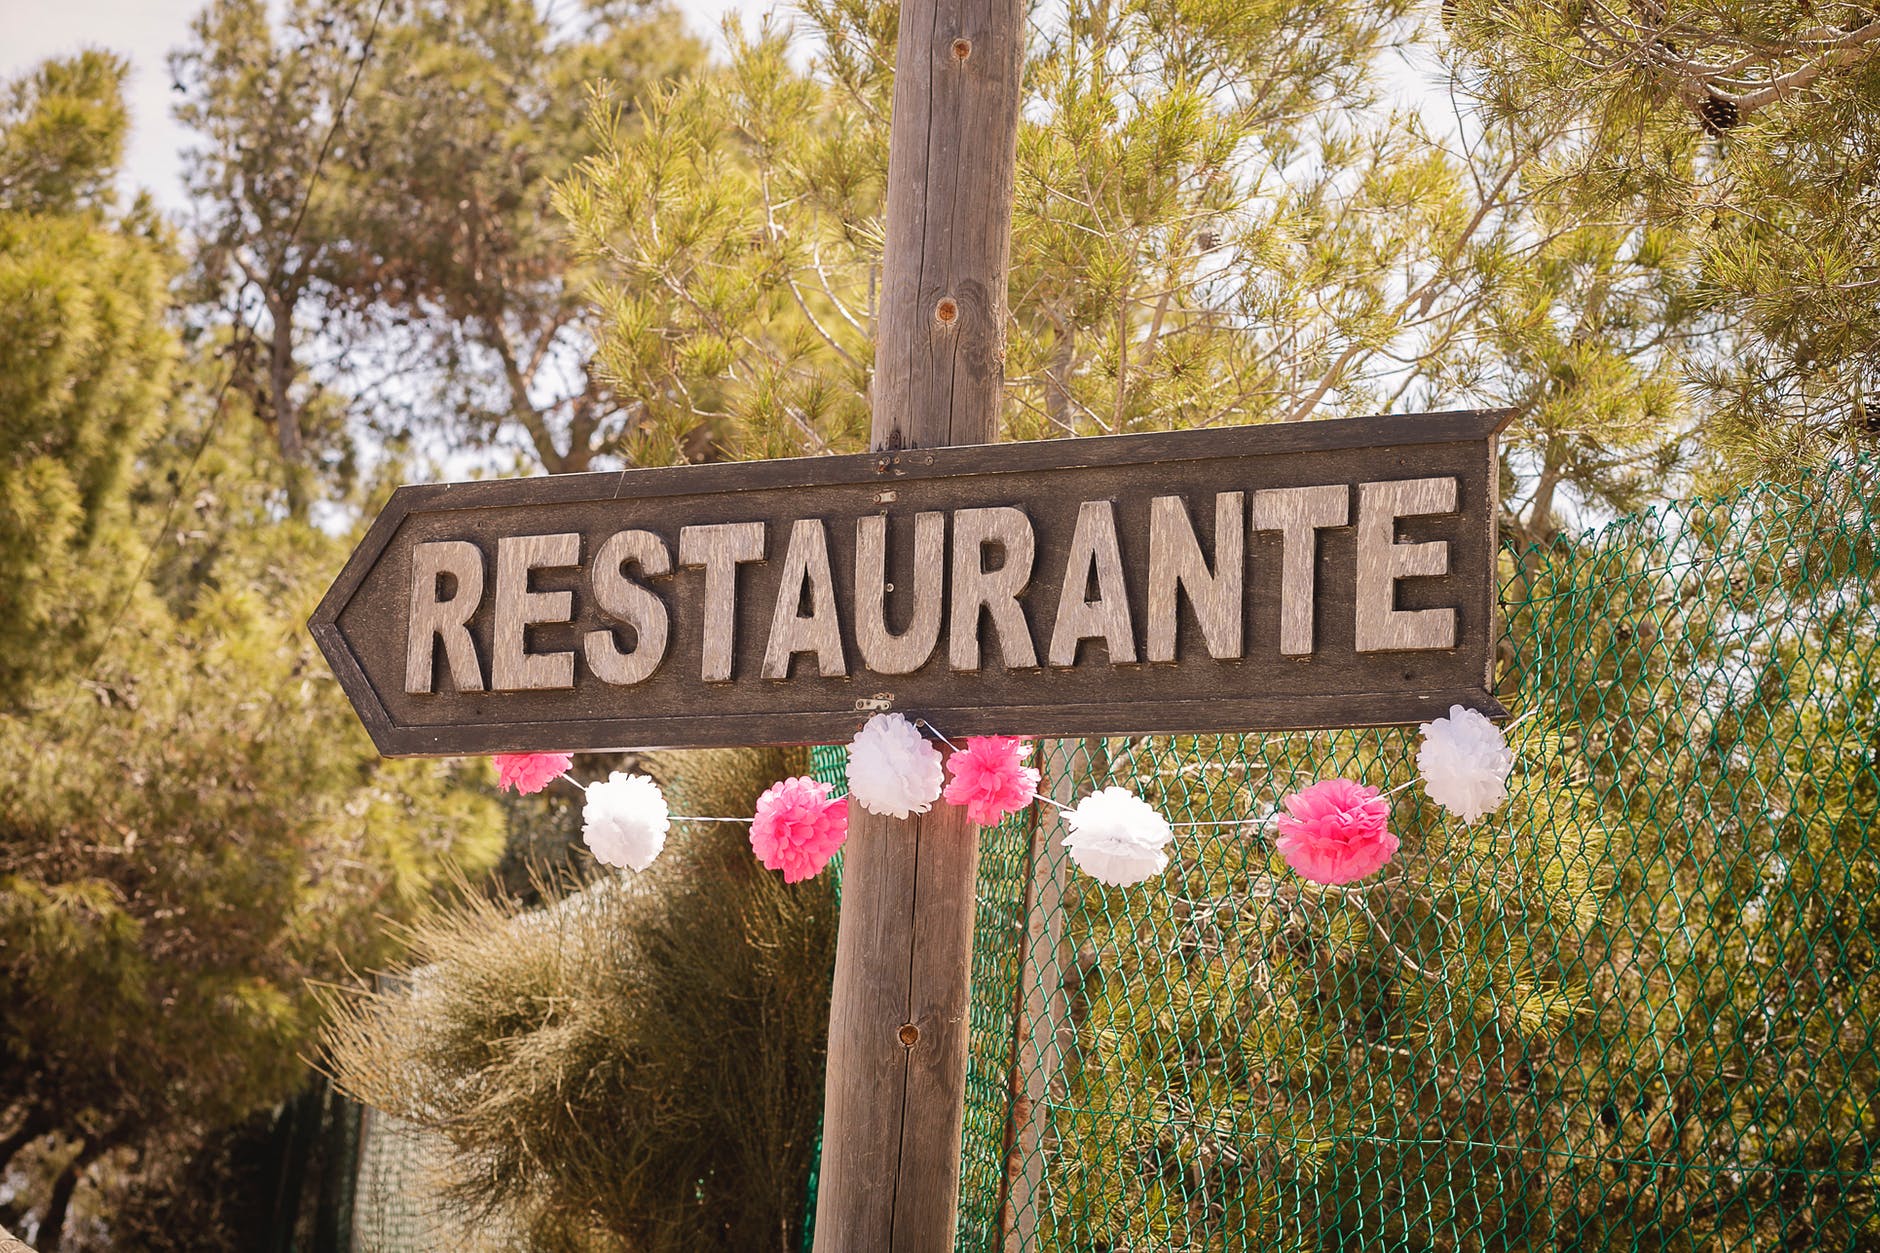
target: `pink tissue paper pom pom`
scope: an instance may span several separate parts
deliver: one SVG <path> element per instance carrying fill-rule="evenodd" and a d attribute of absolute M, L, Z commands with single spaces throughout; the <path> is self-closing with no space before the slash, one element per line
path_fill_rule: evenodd
<path fill-rule="evenodd" d="M 1401 843 L 1388 829 L 1389 804 L 1375 788 L 1338 778 L 1318 782 L 1284 798 L 1285 813 L 1279 817 L 1276 847 L 1293 870 L 1308 881 L 1328 885 L 1340 885 L 1363 879 L 1389 863 Z"/>
<path fill-rule="evenodd" d="M 807 879 L 819 874 L 847 838 L 848 808 L 845 798 L 830 798 L 831 786 L 802 776 L 783 779 L 766 790 L 758 800 L 750 836 L 752 849 L 765 868 L 782 871 L 787 884 Z"/>
<path fill-rule="evenodd" d="M 947 802 L 966 807 L 969 820 L 979 826 L 994 826 L 1004 817 L 1022 809 L 1034 801 L 1041 772 L 1023 763 L 1031 745 L 1017 737 L 984 736 L 967 738 L 964 747 L 951 754 L 945 764 L 953 777 L 943 793 Z"/>
<path fill-rule="evenodd" d="M 571 753 L 521 753 L 517 754 L 497 754 L 492 758 L 499 772 L 499 789 L 515 791 L 522 794 L 533 794 L 542 790 L 552 781 L 570 769 L 572 758 Z"/>

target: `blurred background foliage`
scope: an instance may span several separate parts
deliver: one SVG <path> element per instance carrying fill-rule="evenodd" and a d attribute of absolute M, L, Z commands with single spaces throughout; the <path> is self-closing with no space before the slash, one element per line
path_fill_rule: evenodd
<path fill-rule="evenodd" d="M 209 0 L 167 67 L 189 131 L 185 213 L 120 192 L 128 65 L 105 50 L 47 63 L 0 89 L 0 1220 L 45 1248 L 249 1248 L 301 1207 L 310 1127 L 337 1106 L 311 1066 L 337 1068 L 345 1085 L 447 1131 L 457 1188 L 505 1209 L 542 1247 L 786 1247 L 800 1227 L 833 912 L 818 886 L 697 890 L 735 841 L 722 832 L 677 837 L 659 906 L 618 888 L 575 896 L 584 860 L 573 793 L 499 800 L 481 763 L 378 761 L 301 626 L 364 520 L 395 481 L 856 450 L 863 445 L 896 6 L 817 0 L 710 45 L 657 2 L 582 0 Z M 1518 802 L 1544 855 L 1453 906 L 1524 922 L 1445 996 L 1522 1009 L 1491 1032 L 1405 974 L 1426 941 L 1413 895 L 1296 906 L 1332 958 L 1260 974 L 1264 1008 L 1248 1019 L 1249 966 L 1202 977 L 1174 941 L 1133 953 L 1133 984 L 1199 999 L 1243 1077 L 1339 1056 L 1334 1026 L 1382 996 L 1460 1067 L 1536 1067 L 1588 1002 L 1659 1005 L 1597 1017 L 1602 1040 L 1670 1040 L 1664 1024 L 1700 1002 L 1743 1023 L 1796 1020 L 1784 1038 L 1823 1055 L 1860 996 L 1810 971 L 1784 934 L 1855 965 L 1869 930 L 1843 903 L 1866 891 L 1866 864 L 1806 852 L 1865 837 L 1871 781 L 1827 766 L 1871 739 L 1873 707 L 1832 700 L 1865 672 L 1848 616 L 1820 642 L 1772 637 L 1765 712 L 1715 724 L 1707 711 L 1727 630 L 1720 615 L 1690 644 L 1619 638 L 1651 618 L 1577 572 L 1572 622 L 1602 620 L 1594 653 L 1546 612 L 1578 526 L 1687 493 L 1830 472 L 1880 435 L 1870 400 L 1879 359 L 1872 156 L 1880 116 L 1879 22 L 1858 6 L 1714 0 L 1699 10 L 1576 1 L 1070 0 L 1030 7 L 1002 436 L 1010 440 L 1505 404 L 1515 409 L 1503 469 L 1504 534 L 1551 546 L 1511 571 L 1510 664 L 1591 668 L 1549 689 L 1583 694 L 1531 724 L 1535 753 L 1575 765 L 1532 779 Z M 1112 1067 L 1154 1064 L 1192 1112 L 1293 1136 L 1299 1172 L 1338 1160 L 1331 1144 L 1372 1106 L 1250 1109 L 1226 1072 L 1177 1068 L 1152 1004 L 1093 983 L 1092 1022 L 1139 1023 L 1131 1055 L 1083 1053 L 1067 1074 L 1123 1101 Z M 567 1133 L 506 1157 L 476 1110 L 513 1131 L 531 1114 L 516 1071 L 396 1031 L 400 1002 L 315 993 L 430 967 L 425 1011 L 536 1059 L 543 1073 L 597 1076 Z M 1689 919 L 1716 902 L 1708 875 L 1751 881 L 1780 859 L 1817 886 L 1738 897 L 1756 908 L 1755 943 L 1708 954 L 1700 987 L 1641 978 Z M 1709 1107 L 1699 1079 L 1787 1057 L 1770 1024 L 1707 1045 L 1678 1035 L 1673 1067 L 1612 1106 Z M 641 1054 L 609 1071 L 600 1029 L 719 1041 L 689 1057 L 728 1068 L 753 1020 L 774 1032 L 730 1129 L 704 1070 Z M 1672 794 L 1736 807 L 1742 827 L 1695 824 L 1689 861 L 1639 854 L 1626 835 Z M 447 993 L 490 980 L 593 1000 L 592 1019 L 570 1025 L 539 1007 L 501 1021 Z M 1582 1110 L 1550 1133 L 1599 1144 L 1660 1133 Z M 507 916 L 607 918 L 568 941 L 579 961 L 550 963 L 546 931 Z M 1402 770 L 1401 752 L 1364 738 L 1284 749 L 1326 763 L 1347 751 Z M 1772 780 L 1829 779 L 1800 835 Z M 1727 767 L 1678 755 L 1697 731 L 1733 726 Z M 461 1078 L 480 1105 L 409 1106 L 414 1091 Z M 1482 872 L 1482 849 L 1425 851 L 1455 884 Z M 1772 1012 L 1749 963 L 1788 971 L 1800 991 Z M 679 1177 L 755 1226 L 705 1225 Z M 1751 613 L 1728 581 L 1681 610 Z M 1791 593 L 1751 572 L 1756 613 L 1789 612 Z M 626 1117 L 623 1101 L 666 1084 L 663 1121 Z M 1169 1178 L 1202 1170 L 1195 1145 L 1159 1147 Z M 683 1126 L 724 1156 L 692 1161 L 660 1129 Z M 1843 1152 L 1771 1130 L 1772 1154 Z M 1224 873 L 1204 841 L 1175 877 Z M 1871 1089 L 1858 1057 L 1836 1062 L 1843 1091 Z M 674 972 L 699 971 L 701 995 L 672 1001 Z M 1430 1117 L 1457 1098 L 1439 1085 L 1415 1097 Z"/>

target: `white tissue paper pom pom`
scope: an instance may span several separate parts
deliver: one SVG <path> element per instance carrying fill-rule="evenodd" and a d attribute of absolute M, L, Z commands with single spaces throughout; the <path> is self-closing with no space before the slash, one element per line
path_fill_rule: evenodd
<path fill-rule="evenodd" d="M 873 715 L 848 747 L 847 777 L 850 795 L 866 810 L 877 815 L 899 818 L 927 812 L 940 796 L 943 784 L 942 759 L 937 749 L 923 738 L 912 722 L 899 713 Z"/>
<path fill-rule="evenodd" d="M 1090 876 L 1110 886 L 1129 886 L 1162 873 L 1168 861 L 1163 849 L 1173 836 L 1170 824 L 1146 802 L 1122 787 L 1107 787 L 1088 796 L 1064 816 L 1070 831 L 1062 842 L 1075 864 Z"/>
<path fill-rule="evenodd" d="M 605 781 L 588 785 L 583 813 L 583 840 L 598 861 L 613 866 L 645 871 L 661 852 L 670 826 L 668 805 L 658 785 L 647 776 L 616 771 Z"/>
<path fill-rule="evenodd" d="M 1482 714 L 1459 705 L 1452 705 L 1448 716 L 1420 725 L 1423 741 L 1416 756 L 1427 794 L 1446 810 L 1468 824 L 1500 807 L 1508 797 L 1506 782 L 1515 758 L 1501 730 Z"/>

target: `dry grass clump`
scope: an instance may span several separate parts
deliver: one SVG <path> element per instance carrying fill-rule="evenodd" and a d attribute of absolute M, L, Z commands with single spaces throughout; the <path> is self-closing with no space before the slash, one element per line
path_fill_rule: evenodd
<path fill-rule="evenodd" d="M 529 1234 L 532 1249 L 587 1252 L 796 1248 L 820 1110 L 828 1002 L 835 941 L 835 894 L 829 877 L 790 887 L 757 865 L 738 824 L 676 824 L 662 859 L 638 878 L 602 878 L 577 894 L 557 893 L 548 908 L 520 915 L 468 892 L 412 928 L 412 957 L 392 990 L 338 996 L 326 1041 L 336 1082 L 357 1099 L 434 1131 L 451 1145 L 444 1195 L 472 1221 L 498 1213 Z M 781 753 L 727 750 L 649 755 L 642 766 L 662 782 L 677 814 L 742 814 L 788 765 Z"/>

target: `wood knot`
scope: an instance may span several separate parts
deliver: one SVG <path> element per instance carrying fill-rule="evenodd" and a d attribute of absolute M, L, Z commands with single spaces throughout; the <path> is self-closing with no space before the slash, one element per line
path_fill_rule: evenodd
<path fill-rule="evenodd" d="M 970 57 L 972 50 L 972 43 L 968 38 L 961 37 L 953 40 L 951 46 L 951 52 L 954 59 L 958 62 L 964 62 Z"/>
<path fill-rule="evenodd" d="M 910 1022 L 901 1026 L 898 1032 L 898 1038 L 905 1047 L 911 1048 L 918 1042 L 920 1035 L 919 1028 Z"/>
<path fill-rule="evenodd" d="M 934 313 L 936 321 L 943 325 L 950 325 L 957 321 L 959 314 L 959 305 L 951 296 L 942 298 L 937 304 Z"/>

